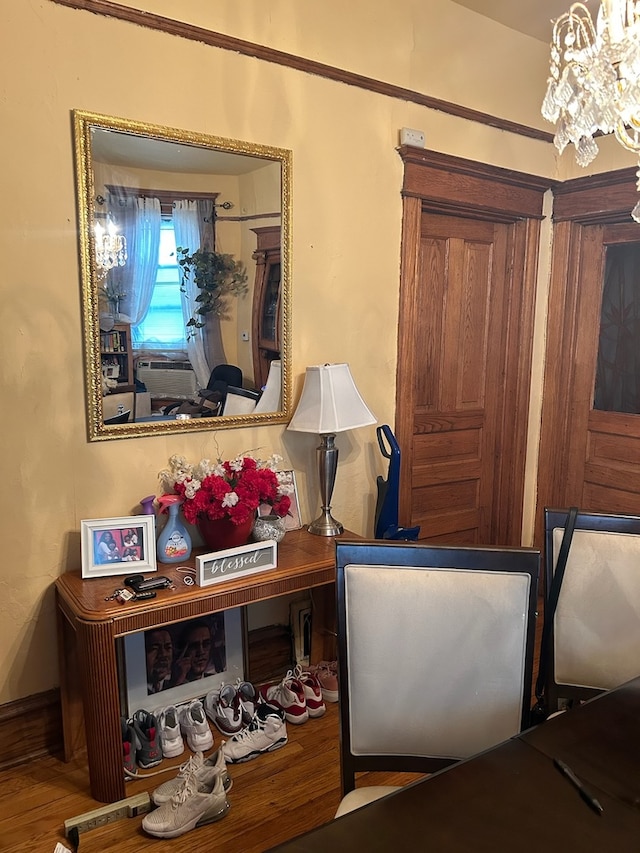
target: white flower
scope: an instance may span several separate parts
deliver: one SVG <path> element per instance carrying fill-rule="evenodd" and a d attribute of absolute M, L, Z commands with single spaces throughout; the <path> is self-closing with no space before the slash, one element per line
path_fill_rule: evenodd
<path fill-rule="evenodd" d="M 192 479 L 191 481 L 186 483 L 185 488 L 185 497 L 188 499 L 193 499 L 196 493 L 201 487 L 201 480 Z"/>
<path fill-rule="evenodd" d="M 222 507 L 233 507 L 239 502 L 239 498 L 236 492 L 232 491 L 225 495 L 222 501 Z"/>

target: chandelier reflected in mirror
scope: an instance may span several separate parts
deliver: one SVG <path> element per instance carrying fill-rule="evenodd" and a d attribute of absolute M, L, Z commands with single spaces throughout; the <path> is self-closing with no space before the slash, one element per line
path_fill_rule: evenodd
<path fill-rule="evenodd" d="M 577 164 L 586 166 L 593 161 L 599 150 L 594 138 L 595 133 L 613 134 L 624 148 L 640 156 L 640 0 L 601 0 L 595 24 L 587 7 L 582 3 L 575 3 L 554 23 L 548 84 L 542 107 L 543 117 L 556 125 L 554 142 L 560 154 L 570 142 L 575 146 Z M 640 201 L 630 215 L 640 223 Z M 640 190 L 640 168 L 637 173 Z"/>
<path fill-rule="evenodd" d="M 96 220 L 94 226 L 95 258 L 98 274 L 103 277 L 112 269 L 117 266 L 124 266 L 127 260 L 127 250 L 125 237 L 118 233 L 118 227 L 109 212 L 106 217 L 106 227 Z"/>

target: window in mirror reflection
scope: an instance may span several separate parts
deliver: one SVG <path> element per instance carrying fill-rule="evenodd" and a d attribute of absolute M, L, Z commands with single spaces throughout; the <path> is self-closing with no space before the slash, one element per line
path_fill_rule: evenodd
<path fill-rule="evenodd" d="M 161 352 L 186 358 L 186 334 L 182 306 L 182 295 L 180 289 L 181 275 L 177 260 L 175 234 L 172 220 L 163 220 L 161 224 L 158 262 L 154 286 L 147 312 L 142 321 L 133 327 L 132 332 L 134 352 L 147 351 Z"/>
<path fill-rule="evenodd" d="M 640 243 L 626 243 L 607 246 L 606 253 L 594 400 L 594 409 L 624 413 L 640 413 Z"/>

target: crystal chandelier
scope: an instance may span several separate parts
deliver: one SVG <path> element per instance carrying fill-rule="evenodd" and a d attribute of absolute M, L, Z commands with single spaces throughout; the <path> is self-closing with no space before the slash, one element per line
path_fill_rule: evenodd
<path fill-rule="evenodd" d="M 100 274 L 106 275 L 109 270 L 117 266 L 124 266 L 127 260 L 126 238 L 118 232 L 117 226 L 110 214 L 108 214 L 106 228 L 97 220 L 94 225 L 95 255 L 96 263 Z"/>
<path fill-rule="evenodd" d="M 548 85 L 542 108 L 543 117 L 556 125 L 554 143 L 561 154 L 569 142 L 575 146 L 577 164 L 587 166 L 597 155 L 598 147 L 593 137 L 596 132 L 607 134 L 613 133 L 622 146 L 640 156 L 640 0 L 601 0 L 595 27 L 588 9 L 583 3 L 575 3 L 554 23 Z M 640 223 L 640 201 L 630 215 Z M 640 169 L 637 170 L 638 186 L 640 191 Z"/>

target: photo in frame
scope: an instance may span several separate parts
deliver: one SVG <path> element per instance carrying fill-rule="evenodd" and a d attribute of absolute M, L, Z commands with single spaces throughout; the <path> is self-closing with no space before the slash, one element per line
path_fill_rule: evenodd
<path fill-rule="evenodd" d="M 144 573 L 157 570 L 155 534 L 155 517 L 151 514 L 125 517 L 81 520 L 81 537 L 82 577 L 86 579 L 94 577 L 104 577 L 125 574 Z"/>
<path fill-rule="evenodd" d="M 311 600 L 307 598 L 302 600 L 294 601 L 290 603 L 290 624 L 293 640 L 295 662 L 302 666 L 308 666 L 310 661 L 311 640 L 312 626 L 312 611 Z"/>
<path fill-rule="evenodd" d="M 302 525 L 300 514 L 299 500 L 295 474 L 293 470 L 289 469 L 277 472 L 279 483 L 287 487 L 291 503 L 290 509 L 288 513 L 285 517 L 285 531 L 300 529 Z M 265 503 L 260 505 L 258 513 L 261 516 L 269 515 L 272 511 L 271 505 Z"/>
<path fill-rule="evenodd" d="M 245 677 L 243 608 L 236 608 L 154 628 L 124 637 L 123 672 L 122 676 L 124 713 L 129 716 L 141 709 L 155 713 L 168 706 L 182 704 L 204 696 L 224 683 L 232 683 Z"/>

